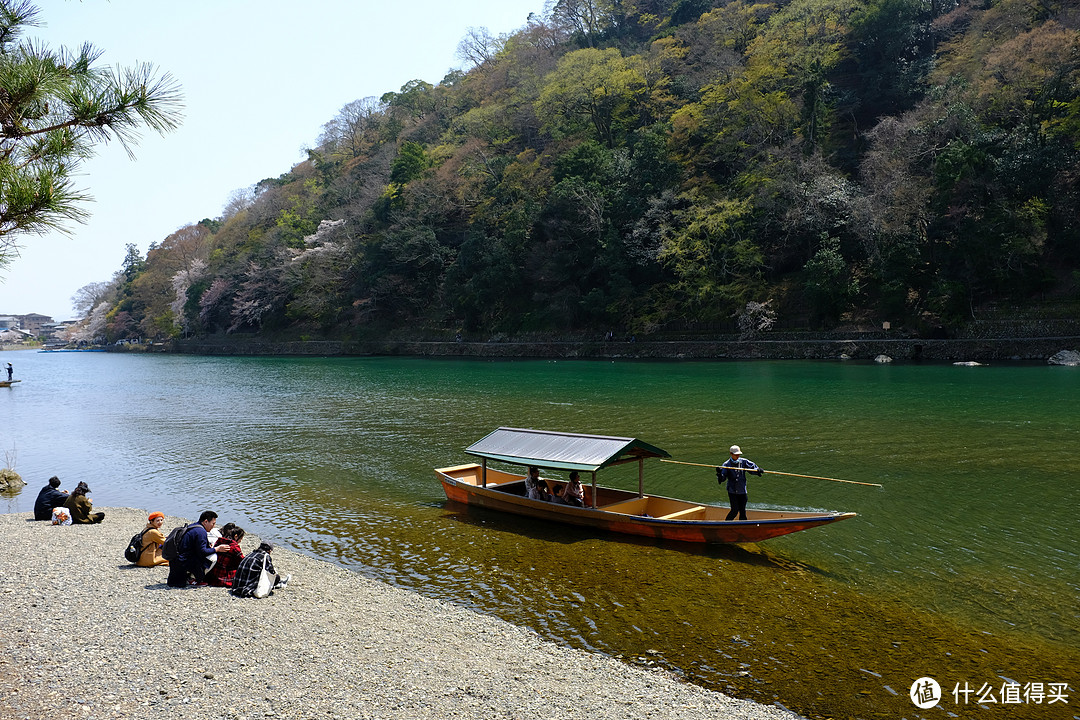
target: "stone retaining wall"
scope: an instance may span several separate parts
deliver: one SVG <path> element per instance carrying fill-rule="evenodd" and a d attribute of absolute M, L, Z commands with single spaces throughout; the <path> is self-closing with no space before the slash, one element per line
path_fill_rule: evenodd
<path fill-rule="evenodd" d="M 884 354 L 897 361 L 957 362 L 970 361 L 984 362 L 1001 361 L 1043 362 L 1059 351 L 1080 349 L 1080 336 L 1047 338 L 987 339 L 897 339 L 863 338 L 812 340 L 727 340 L 611 342 L 459 342 L 425 341 L 327 341 L 181 340 L 156 348 L 165 352 L 208 355 L 305 356 L 425 356 L 486 358 L 625 359 L 834 359 L 842 357 L 865 360 Z"/>

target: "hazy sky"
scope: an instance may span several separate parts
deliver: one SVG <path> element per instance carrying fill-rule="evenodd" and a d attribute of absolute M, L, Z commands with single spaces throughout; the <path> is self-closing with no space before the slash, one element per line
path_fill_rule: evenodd
<path fill-rule="evenodd" d="M 461 67 L 455 49 L 469 27 L 486 27 L 495 35 L 522 28 L 531 12 L 542 13 L 543 0 L 412 0 L 405 2 L 376 2 L 368 0 L 186 0 L 180 3 L 157 0 L 41 0 L 43 26 L 26 33 L 52 47 L 77 48 L 88 41 L 104 52 L 99 64 L 127 66 L 146 61 L 173 75 L 182 86 L 185 102 L 183 126 L 169 135 L 143 134 L 132 162 L 118 143 L 98 147 L 97 156 L 85 164 L 76 184 L 95 199 L 85 207 L 92 214 L 88 223 L 71 225 L 72 234 L 22 235 L 20 256 L 0 272 L 0 314 L 42 313 L 61 321 L 75 316 L 69 301 L 76 290 L 90 283 L 109 280 L 120 267 L 127 243 L 135 243 L 142 252 L 188 223 L 219 216 L 231 192 L 284 173 L 304 158 L 303 148 L 313 146 L 323 127 L 350 101 L 397 90 L 412 78 L 437 84 L 451 68 Z"/>

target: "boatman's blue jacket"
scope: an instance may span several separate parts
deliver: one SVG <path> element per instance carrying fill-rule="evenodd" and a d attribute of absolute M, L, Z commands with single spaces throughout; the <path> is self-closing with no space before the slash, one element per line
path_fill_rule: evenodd
<path fill-rule="evenodd" d="M 720 474 L 727 482 L 726 490 L 729 494 L 744 495 L 748 494 L 746 482 L 746 471 L 755 472 L 759 477 L 763 472 L 756 464 L 745 458 L 741 457 L 737 460 L 730 458 L 722 465 Z"/>

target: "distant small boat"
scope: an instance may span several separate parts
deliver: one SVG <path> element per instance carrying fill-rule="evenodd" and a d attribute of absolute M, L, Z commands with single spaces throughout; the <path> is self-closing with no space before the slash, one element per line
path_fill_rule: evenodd
<path fill-rule="evenodd" d="M 22 381 L 20 380 L 10 380 L 6 381 L 0 381 L 0 387 L 11 387 L 12 384 L 17 383 Z"/>
<path fill-rule="evenodd" d="M 41 349 L 36 352 L 40 353 L 55 353 L 78 352 L 106 352 L 106 348 L 94 347 L 89 348 L 51 348 Z"/>
<path fill-rule="evenodd" d="M 756 542 L 854 517 L 852 512 L 806 512 L 779 510 L 747 510 L 747 520 L 726 521 L 728 508 L 644 493 L 644 459 L 671 457 L 666 451 L 633 438 L 564 433 L 501 427 L 464 450 L 466 454 L 481 458 L 481 462 L 436 469 L 448 501 L 610 532 L 695 543 L 745 543 Z M 585 508 L 525 497 L 525 476 L 488 468 L 488 460 L 521 466 L 536 466 L 542 469 L 591 473 L 592 483 L 585 486 Z M 630 462 L 638 462 L 639 490 L 635 492 L 596 485 L 596 474 L 600 469 Z M 550 493 L 555 495 L 563 483 L 541 478 Z"/>

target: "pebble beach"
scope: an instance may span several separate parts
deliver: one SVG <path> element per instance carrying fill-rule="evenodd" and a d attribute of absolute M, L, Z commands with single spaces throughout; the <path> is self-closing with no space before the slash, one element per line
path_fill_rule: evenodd
<path fill-rule="evenodd" d="M 799 717 L 783 708 L 739 700 L 680 681 L 668 673 L 628 665 L 615 658 L 556 645 L 532 632 L 495 618 L 389 586 L 327 562 L 279 548 L 272 554 L 279 573 L 293 575 L 287 587 L 264 599 L 239 599 L 220 588 L 168 588 L 166 567 L 140 568 L 126 563 L 122 553 L 131 535 L 145 527 L 146 510 L 102 507 L 107 516 L 101 525 L 59 526 L 33 521 L 30 513 L 0 515 L 0 598 L 6 611 L 0 636 L 0 719 L 85 718 L 197 718 L 201 720 L 413 718 L 601 719 L 672 718 L 691 720 L 792 720 Z M 255 549 L 259 540 L 249 534 L 242 543 L 245 553 Z M 165 530 L 185 522 L 182 518 L 166 517 Z"/>

